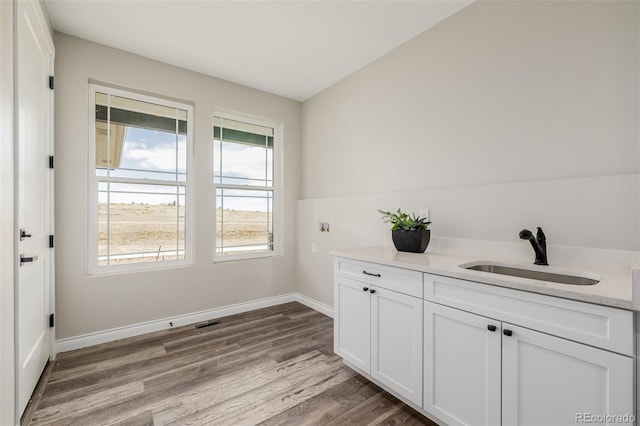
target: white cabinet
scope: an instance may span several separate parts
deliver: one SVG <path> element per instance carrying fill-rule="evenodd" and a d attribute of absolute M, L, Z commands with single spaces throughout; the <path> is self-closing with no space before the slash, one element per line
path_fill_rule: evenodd
<path fill-rule="evenodd" d="M 369 286 L 357 281 L 337 276 L 335 280 L 334 331 L 334 352 L 364 372 L 370 372 L 371 354 L 371 307 Z"/>
<path fill-rule="evenodd" d="M 345 361 L 429 416 L 446 425 L 556 425 L 633 423 L 635 419 L 635 369 L 634 312 L 489 285 L 368 262 L 337 257 L 334 264 L 334 349 Z"/>
<path fill-rule="evenodd" d="M 429 274 L 424 274 L 424 299 L 430 301 L 525 327 L 629 356 L 634 356 L 634 312 L 609 307 L 532 293 L 453 278 Z"/>
<path fill-rule="evenodd" d="M 584 416 L 620 416 L 620 421 L 596 422 L 602 424 L 630 423 L 629 416 L 634 414 L 633 385 L 633 358 L 624 356 L 531 330 L 505 323 L 502 332 L 510 332 L 510 336 L 502 335 L 502 425 L 565 425 L 589 423 Z"/>
<path fill-rule="evenodd" d="M 334 302 L 334 349 L 336 353 L 359 369 L 407 400 L 418 405 L 422 405 L 422 369 L 423 365 L 422 348 L 422 299 L 387 288 L 403 289 L 412 288 L 410 280 L 398 279 L 398 275 L 407 277 L 406 273 L 396 274 L 405 271 L 397 268 L 377 268 L 373 265 L 362 262 L 347 262 L 352 270 L 358 270 L 363 276 L 361 280 L 356 280 L 349 277 L 361 278 L 356 274 L 339 274 L 340 267 L 346 266 L 344 260 L 336 260 L 336 268 Z M 415 275 L 409 273 L 410 278 L 415 280 Z M 421 282 L 422 274 L 416 272 Z M 393 280 L 386 280 L 388 275 Z"/>
<path fill-rule="evenodd" d="M 499 425 L 501 420 L 501 345 L 500 322 L 452 308 L 424 301 L 424 362 L 424 410 L 431 413 L 448 425 Z"/>
<path fill-rule="evenodd" d="M 422 402 L 422 370 L 423 366 L 422 347 L 422 325 L 423 301 L 415 297 L 409 296 L 382 288 L 372 287 L 376 292 L 372 294 L 371 325 L 371 376 L 409 400 L 420 406 Z"/>
<path fill-rule="evenodd" d="M 563 311 L 561 301 L 555 299 L 448 278 L 425 275 L 426 298 L 440 302 L 425 301 L 424 351 L 425 355 L 424 409 L 450 425 L 565 425 L 590 422 L 586 416 L 628 416 L 634 414 L 633 356 L 627 356 L 548 334 L 548 331 L 579 336 L 586 331 L 583 326 L 571 326 L 574 316 L 585 320 L 596 314 L 603 324 L 617 323 L 623 329 L 631 324 L 624 311 L 568 301 Z M 603 347 L 627 348 L 633 333 L 624 336 L 594 327 L 589 343 L 596 342 Z M 535 331 L 521 326 L 535 322 L 546 332 Z M 457 308 L 471 306 L 488 316 L 478 315 Z M 505 317 L 519 321 L 519 325 L 503 321 Z"/>

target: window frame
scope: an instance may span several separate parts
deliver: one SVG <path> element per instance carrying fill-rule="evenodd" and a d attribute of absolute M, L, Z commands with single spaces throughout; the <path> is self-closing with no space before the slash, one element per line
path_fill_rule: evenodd
<path fill-rule="evenodd" d="M 213 199 L 213 263 L 243 260 L 278 257 L 283 255 L 282 243 L 283 239 L 284 210 L 283 195 L 283 150 L 284 128 L 283 122 L 254 115 L 221 109 L 215 109 L 211 117 L 211 140 L 212 146 L 211 165 L 212 169 L 211 180 L 213 187 L 212 193 Z M 213 128 L 216 117 L 224 119 L 243 122 L 254 125 L 272 128 L 274 133 L 273 138 L 273 183 L 271 188 L 257 186 L 226 184 L 215 184 L 215 176 L 213 172 L 215 159 L 215 153 L 213 149 Z M 260 191 L 267 190 L 273 190 L 272 213 L 272 243 L 273 249 L 261 252 L 226 255 L 218 254 L 217 245 L 217 192 L 218 188 L 250 190 Z"/>
<path fill-rule="evenodd" d="M 170 100 L 157 95 L 150 95 L 142 94 L 133 90 L 120 89 L 98 83 L 89 82 L 88 127 L 88 244 L 88 275 L 106 275 L 116 273 L 159 270 L 193 265 L 194 255 L 194 205 L 193 201 L 194 179 L 193 159 L 194 155 L 193 131 L 194 109 L 192 104 Z M 184 110 L 187 112 L 186 165 L 185 181 L 184 185 L 185 214 L 184 221 L 184 259 L 166 260 L 158 262 L 145 262 L 102 266 L 98 265 L 98 199 L 100 178 L 96 174 L 96 119 L 95 115 L 96 93 L 102 93 Z M 122 178 L 122 182 L 141 184 L 161 184 L 150 179 Z M 176 185 L 177 182 L 168 180 L 165 185 Z"/>

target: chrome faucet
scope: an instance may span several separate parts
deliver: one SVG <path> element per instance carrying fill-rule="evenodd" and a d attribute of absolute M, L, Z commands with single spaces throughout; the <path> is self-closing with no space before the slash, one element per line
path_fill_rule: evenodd
<path fill-rule="evenodd" d="M 546 238 L 544 233 L 541 227 L 537 227 L 537 233 L 535 238 L 532 233 L 532 232 L 527 229 L 523 229 L 519 234 L 519 238 L 525 240 L 529 240 L 532 246 L 535 253 L 535 259 L 534 264 L 539 265 L 548 265 L 547 259 L 546 244 Z"/>

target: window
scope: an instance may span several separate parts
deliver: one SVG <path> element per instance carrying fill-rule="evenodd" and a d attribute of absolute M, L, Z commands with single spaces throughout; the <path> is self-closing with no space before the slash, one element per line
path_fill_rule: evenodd
<path fill-rule="evenodd" d="M 274 150 L 278 150 L 278 126 L 234 116 L 216 115 L 214 119 L 214 182 L 216 198 L 216 235 L 215 256 L 217 260 L 233 259 L 275 255 L 278 250 L 278 239 L 274 229 L 274 219 L 279 213 L 275 201 L 278 195 L 274 177 Z"/>
<path fill-rule="evenodd" d="M 90 179 L 90 252 L 89 273 L 157 268 L 189 263 L 191 257 L 190 248 L 191 210 L 189 206 L 191 194 L 189 173 L 192 148 L 191 124 L 192 110 L 191 106 L 91 84 L 90 89 L 90 104 L 91 108 L 90 127 L 89 171 Z"/>

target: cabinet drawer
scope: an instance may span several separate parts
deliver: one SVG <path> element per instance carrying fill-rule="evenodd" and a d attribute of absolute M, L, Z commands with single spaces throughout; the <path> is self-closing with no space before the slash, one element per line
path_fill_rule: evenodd
<path fill-rule="evenodd" d="M 532 293 L 430 274 L 424 274 L 425 294 L 426 300 L 472 312 L 501 321 L 507 322 L 623 354 L 633 357 L 633 313 L 629 311 Z"/>
<path fill-rule="evenodd" d="M 421 298 L 423 297 L 423 275 L 421 272 L 392 267 L 373 263 L 341 258 L 336 258 L 334 262 L 334 272 L 339 275 L 372 285 L 377 286 L 409 295 Z"/>

